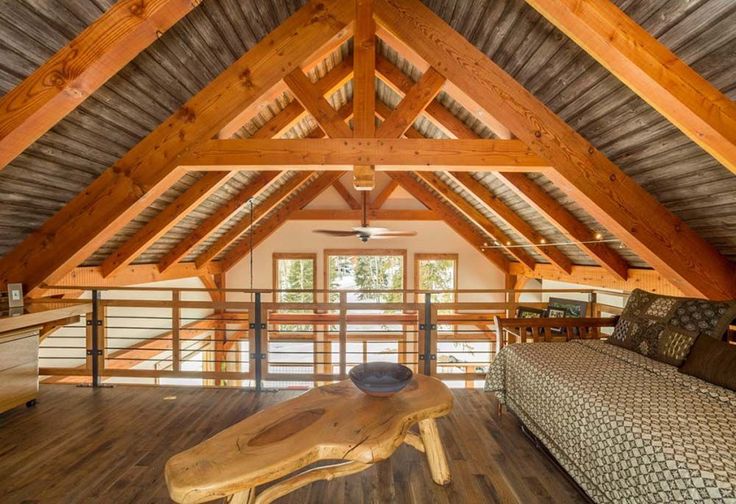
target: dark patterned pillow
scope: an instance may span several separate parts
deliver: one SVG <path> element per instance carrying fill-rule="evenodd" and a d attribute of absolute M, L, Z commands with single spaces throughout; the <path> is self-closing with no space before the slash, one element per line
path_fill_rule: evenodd
<path fill-rule="evenodd" d="M 609 343 L 629 349 L 662 362 L 678 366 L 684 361 L 696 339 L 701 334 L 720 341 L 727 330 L 729 323 L 736 318 L 736 301 L 713 301 L 657 295 L 636 288 L 632 293 L 612 334 L 608 339 Z"/>

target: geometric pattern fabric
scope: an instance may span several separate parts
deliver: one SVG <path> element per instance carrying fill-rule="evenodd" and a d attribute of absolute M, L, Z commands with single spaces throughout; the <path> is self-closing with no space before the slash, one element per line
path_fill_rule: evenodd
<path fill-rule="evenodd" d="M 736 502 L 736 393 L 678 372 L 676 367 L 652 360 L 629 350 L 594 340 L 575 340 L 567 343 L 535 343 L 510 345 L 503 348 L 491 365 L 486 380 L 486 390 L 495 393 L 501 403 L 506 404 L 543 443 L 593 500 L 600 503 L 641 502 L 683 503 L 688 502 Z"/>

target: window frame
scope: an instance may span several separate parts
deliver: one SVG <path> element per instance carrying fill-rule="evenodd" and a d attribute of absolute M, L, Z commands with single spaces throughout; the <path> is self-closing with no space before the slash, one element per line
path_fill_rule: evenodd
<path fill-rule="evenodd" d="M 313 272 L 312 277 L 313 289 L 312 302 L 317 302 L 316 296 L 318 275 L 317 270 L 317 253 L 290 253 L 274 252 L 272 255 L 272 285 L 274 293 L 274 302 L 280 303 L 281 301 L 280 285 L 279 266 L 279 260 L 311 260 L 313 264 Z"/>
<path fill-rule="evenodd" d="M 408 277 L 407 258 L 407 249 L 380 249 L 374 248 L 370 249 L 354 248 L 347 249 L 324 249 L 323 254 L 323 279 L 325 288 L 324 297 L 324 302 L 329 302 L 330 287 L 329 278 L 330 274 L 329 265 L 329 261 L 330 257 L 339 256 L 385 256 L 402 257 L 403 262 L 402 273 L 402 283 L 403 287 L 402 298 L 403 302 L 406 302 L 406 294 Z M 335 291 L 340 293 L 340 290 Z"/>

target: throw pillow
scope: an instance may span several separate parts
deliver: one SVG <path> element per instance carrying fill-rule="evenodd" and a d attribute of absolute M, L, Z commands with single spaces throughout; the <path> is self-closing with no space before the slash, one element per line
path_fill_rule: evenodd
<path fill-rule="evenodd" d="M 736 346 L 728 343 L 715 340 L 706 336 L 700 336 L 696 341 L 683 365 L 679 371 L 731 390 L 736 390 Z"/>

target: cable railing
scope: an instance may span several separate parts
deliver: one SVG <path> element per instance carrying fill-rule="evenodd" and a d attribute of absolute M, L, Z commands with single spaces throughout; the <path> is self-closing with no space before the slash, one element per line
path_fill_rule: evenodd
<path fill-rule="evenodd" d="M 304 291 L 110 288 L 82 288 L 85 292 L 80 299 L 59 299 L 54 302 L 88 304 L 90 312 L 42 334 L 40 373 L 49 382 L 105 384 L 120 383 L 245 387 L 256 389 L 306 388 L 345 379 L 353 366 L 366 362 L 385 361 L 400 363 L 419 373 L 436 376 L 453 387 L 481 387 L 485 374 L 497 351 L 496 317 L 515 317 L 520 308 L 537 311 L 548 308 L 550 296 L 565 297 L 584 305 L 586 318 L 619 314 L 627 294 L 607 291 L 567 289 L 551 290 L 455 290 L 451 291 L 391 290 L 369 292 L 386 296 L 366 296 L 366 291 Z M 286 293 L 306 293 L 312 301 L 280 302 Z M 436 302 L 437 294 L 451 294 L 452 302 Z"/>

